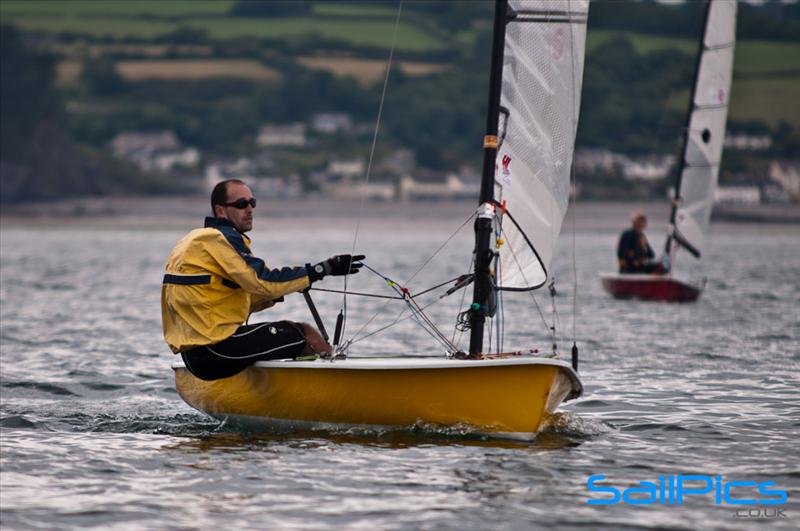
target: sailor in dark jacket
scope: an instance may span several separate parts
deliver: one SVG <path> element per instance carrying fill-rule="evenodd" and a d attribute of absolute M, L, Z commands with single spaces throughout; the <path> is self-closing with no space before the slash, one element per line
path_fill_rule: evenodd
<path fill-rule="evenodd" d="M 654 260 L 655 254 L 643 231 L 647 225 L 647 218 L 642 212 L 634 212 L 631 217 L 632 227 L 624 231 L 620 238 L 617 250 L 617 254 L 620 273 L 661 273 L 661 265 Z"/>

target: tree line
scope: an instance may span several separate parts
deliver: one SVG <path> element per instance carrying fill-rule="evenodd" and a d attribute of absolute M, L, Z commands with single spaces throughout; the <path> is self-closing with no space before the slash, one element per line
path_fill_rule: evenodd
<path fill-rule="evenodd" d="M 239 155 L 253 149 L 253 137 L 263 123 L 307 122 L 318 112 L 348 112 L 356 122 L 375 124 L 381 86 L 363 86 L 353 79 L 303 67 L 293 57 L 326 47 L 331 41 L 314 36 L 302 41 L 242 39 L 213 43 L 215 57 L 253 57 L 281 74 L 281 81 L 267 82 L 228 78 L 193 81 L 126 80 L 118 73 L 113 55 L 87 59 L 79 87 L 70 89 L 69 98 L 107 108 L 102 113 L 65 112 L 64 93 L 54 87 L 55 56 L 26 46 L 22 35 L 10 25 L 2 26 L 2 129 L 0 133 L 0 159 L 3 171 L 3 199 L 22 197 L 29 193 L 44 195 L 102 193 L 117 190 L 170 190 L 168 186 L 108 157 L 107 145 L 119 131 L 172 129 L 183 142 L 211 155 Z M 465 165 L 480 167 L 488 75 L 490 26 L 472 23 L 492 16 L 490 2 L 408 2 L 412 15 L 429 17 L 447 33 L 466 25 L 473 28 L 474 42 L 438 52 L 449 68 L 444 71 L 422 77 L 410 77 L 395 69 L 391 74 L 379 140 L 382 147 L 408 147 L 416 153 L 418 165 L 437 170 L 453 170 Z M 577 146 L 605 148 L 630 154 L 674 152 L 686 112 L 668 107 L 669 95 L 690 88 L 694 58 L 676 48 L 640 54 L 625 35 L 605 41 L 587 52 Z M 676 6 L 642 2 L 625 3 L 602 1 L 592 3 L 589 27 L 641 30 L 658 19 L 662 32 L 697 34 L 697 2 Z M 785 122 L 772 132 L 776 140 L 771 156 L 790 155 L 800 150 L 799 132 Z M 759 8 L 757 20 L 782 15 L 785 27 L 792 28 L 797 20 L 797 4 L 770 3 Z M 276 16 L 290 14 L 276 9 L 282 3 L 247 1 L 232 6 L 242 16 Z M 731 125 L 752 132 L 769 132 L 766 125 L 757 122 Z M 745 157 L 726 158 L 726 163 L 745 170 L 749 161 Z M 207 39 L 207 35 L 185 32 L 179 43 Z M 366 151 L 370 138 L 347 139 L 348 145 L 359 144 Z M 313 3 L 292 1 L 293 10 L 309 10 Z M 42 179 L 48 183 L 33 187 L 27 179 Z M 371 50 L 384 59 L 386 50 Z M 46 155 L 59 153 L 57 162 Z M 744 12 L 753 6 L 739 5 Z"/>

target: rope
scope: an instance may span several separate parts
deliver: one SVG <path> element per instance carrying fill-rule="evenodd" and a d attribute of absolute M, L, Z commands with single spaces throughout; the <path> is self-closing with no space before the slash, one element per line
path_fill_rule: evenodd
<path fill-rule="evenodd" d="M 476 216 L 477 212 L 473 211 L 461 225 L 440 245 L 406 281 L 405 284 L 409 284 L 435 257 L 455 236 L 460 230 Z"/>
<path fill-rule="evenodd" d="M 382 278 L 394 291 L 400 295 L 407 304 L 412 313 L 412 317 L 435 339 L 444 346 L 448 352 L 455 352 L 456 350 L 453 344 L 438 329 L 431 319 L 425 314 L 423 309 L 416 302 L 407 288 L 400 285 L 390 278 L 382 274 L 365 264 L 365 267 Z M 440 287 L 450 282 L 438 285 Z"/>
<path fill-rule="evenodd" d="M 437 248 L 409 278 L 404 284 L 409 284 L 433 259 L 469 222 L 477 214 L 473 211 L 445 241 L 444 243 Z M 360 335 L 369 324 L 371 324 L 377 316 L 384 312 L 389 303 L 388 299 L 361 327 L 353 336 L 354 339 Z M 417 296 L 421 295 L 437 287 L 434 287 L 420 293 Z M 355 342 L 355 340 L 351 340 L 351 344 Z M 401 312 L 400 315 L 405 312 Z"/>
<path fill-rule="evenodd" d="M 382 327 L 361 337 L 355 337 L 346 343 L 348 345 L 353 344 L 362 341 L 367 338 L 377 334 L 387 329 L 392 327 L 401 322 L 410 319 L 414 316 L 410 315 L 400 318 L 408 310 L 408 306 L 400 312 L 393 322 L 388 325 Z M 423 310 L 427 309 L 438 301 L 435 300 L 422 307 Z"/>
<path fill-rule="evenodd" d="M 555 336 L 552 330 L 547 322 L 535 296 L 533 295 L 533 291 L 528 291 L 533 302 L 542 321 L 552 340 L 555 341 Z M 520 272 L 526 284 L 530 284 L 527 280 L 522 267 L 517 256 L 512 247 L 510 247 L 511 254 L 520 270 Z M 503 231 L 502 233 L 505 238 L 505 232 Z"/>
<path fill-rule="evenodd" d="M 313 287 L 310 289 L 317 291 L 327 292 L 334 293 L 338 293 L 348 295 L 360 296 L 376 298 L 391 299 L 398 300 L 402 300 L 402 297 L 368 293 L 347 291 L 342 290 L 330 289 Z"/>
<path fill-rule="evenodd" d="M 572 202 L 573 209 L 572 216 L 572 246 L 571 250 L 572 258 L 573 279 L 572 332 L 573 346 L 576 346 L 576 331 L 577 309 L 578 285 L 577 265 L 576 256 L 576 228 L 577 192 L 576 177 L 574 163 L 574 156 L 575 146 L 573 142 L 573 164 L 571 165 L 570 176 L 572 191 L 570 195 Z M 572 67 L 571 71 L 572 79 L 573 105 L 572 109 L 573 133 L 575 139 L 577 133 L 578 124 L 575 114 L 576 103 L 575 78 L 575 69 L 576 71 L 575 58 L 576 54 L 572 53 Z M 571 47 L 574 46 L 574 34 L 572 25 L 570 23 L 570 37 Z M 571 16 L 571 2 L 568 2 L 568 10 Z M 553 304 L 555 309 L 555 299 L 553 299 Z"/>
<path fill-rule="evenodd" d="M 379 105 L 365 177 L 362 187 L 363 191 L 360 203 L 351 251 L 351 257 L 355 253 L 367 191 L 380 125 L 393 58 L 400 18 L 402 10 L 403 0 L 400 0 L 394 26 L 391 46 L 387 62 L 385 75 Z M 341 332 L 343 336 L 347 319 L 347 286 L 349 274 L 344 276 L 343 313 L 343 318 Z"/>
<path fill-rule="evenodd" d="M 404 300 L 404 297 L 400 296 L 393 296 L 360 292 L 346 291 L 342 290 L 330 289 L 313 287 L 309 289 L 318 291 L 334 293 L 339 293 L 349 295 L 396 300 Z M 415 294 L 411 296 L 412 299 L 416 298 L 449 284 L 459 280 L 462 276 L 458 276 L 448 280 Z M 366 264 L 363 264 L 367 269 L 377 273 L 380 276 L 384 277 Z"/>
<path fill-rule="evenodd" d="M 462 312 L 462 310 L 465 298 L 466 298 L 467 291 L 466 289 L 462 291 L 462 296 L 459 304 L 459 308 L 457 314 L 456 313 L 457 319 L 454 325 L 453 334 L 451 339 L 451 343 L 453 343 L 458 348 L 460 345 L 464 330 L 459 330 L 458 323 L 458 317 Z M 470 276 L 473 272 L 474 261 L 471 255 L 468 268 L 469 269 L 468 273 Z M 460 332 L 458 342 L 455 341 L 456 332 Z"/>
<path fill-rule="evenodd" d="M 497 243 L 502 237 L 503 215 L 506 211 L 505 203 L 502 197 L 502 187 L 500 201 L 500 216 L 495 217 L 496 224 L 495 237 L 496 237 L 495 250 L 497 253 L 495 262 L 496 264 L 495 278 L 502 282 L 502 276 L 503 272 L 502 263 L 499 256 L 500 247 Z M 496 321 L 497 331 L 496 342 L 496 351 L 499 355 L 503 350 L 505 317 L 504 319 L 503 290 L 496 290 L 496 303 L 497 307 L 496 312 L 499 317 Z"/>

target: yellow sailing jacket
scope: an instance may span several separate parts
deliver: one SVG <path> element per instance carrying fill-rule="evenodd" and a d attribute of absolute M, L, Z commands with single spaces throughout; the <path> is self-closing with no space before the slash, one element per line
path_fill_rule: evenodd
<path fill-rule="evenodd" d="M 251 255 L 249 238 L 238 232 L 228 220 L 220 218 L 206 218 L 205 228 L 193 230 L 176 244 L 167 262 L 162 288 L 161 306 L 164 337 L 173 352 L 178 353 L 194 347 L 217 343 L 231 336 L 239 326 L 245 323 L 251 313 L 270 307 L 283 296 L 309 287 L 310 281 L 305 267 L 271 269 L 260 259 Z"/>

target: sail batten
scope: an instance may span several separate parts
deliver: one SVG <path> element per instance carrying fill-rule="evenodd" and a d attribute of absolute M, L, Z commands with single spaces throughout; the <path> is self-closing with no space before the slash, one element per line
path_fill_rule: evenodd
<path fill-rule="evenodd" d="M 513 216 L 513 222 L 504 221 L 502 230 L 505 243 L 500 247 L 501 275 L 497 285 L 503 290 L 532 290 L 544 285 L 569 199 L 572 162 L 580 101 L 586 38 L 586 23 L 589 5 L 588 0 L 508 0 L 509 15 L 506 29 L 502 88 L 500 105 L 504 110 L 504 140 L 497 153 L 495 177 L 495 199 L 506 204 L 507 211 Z"/>

